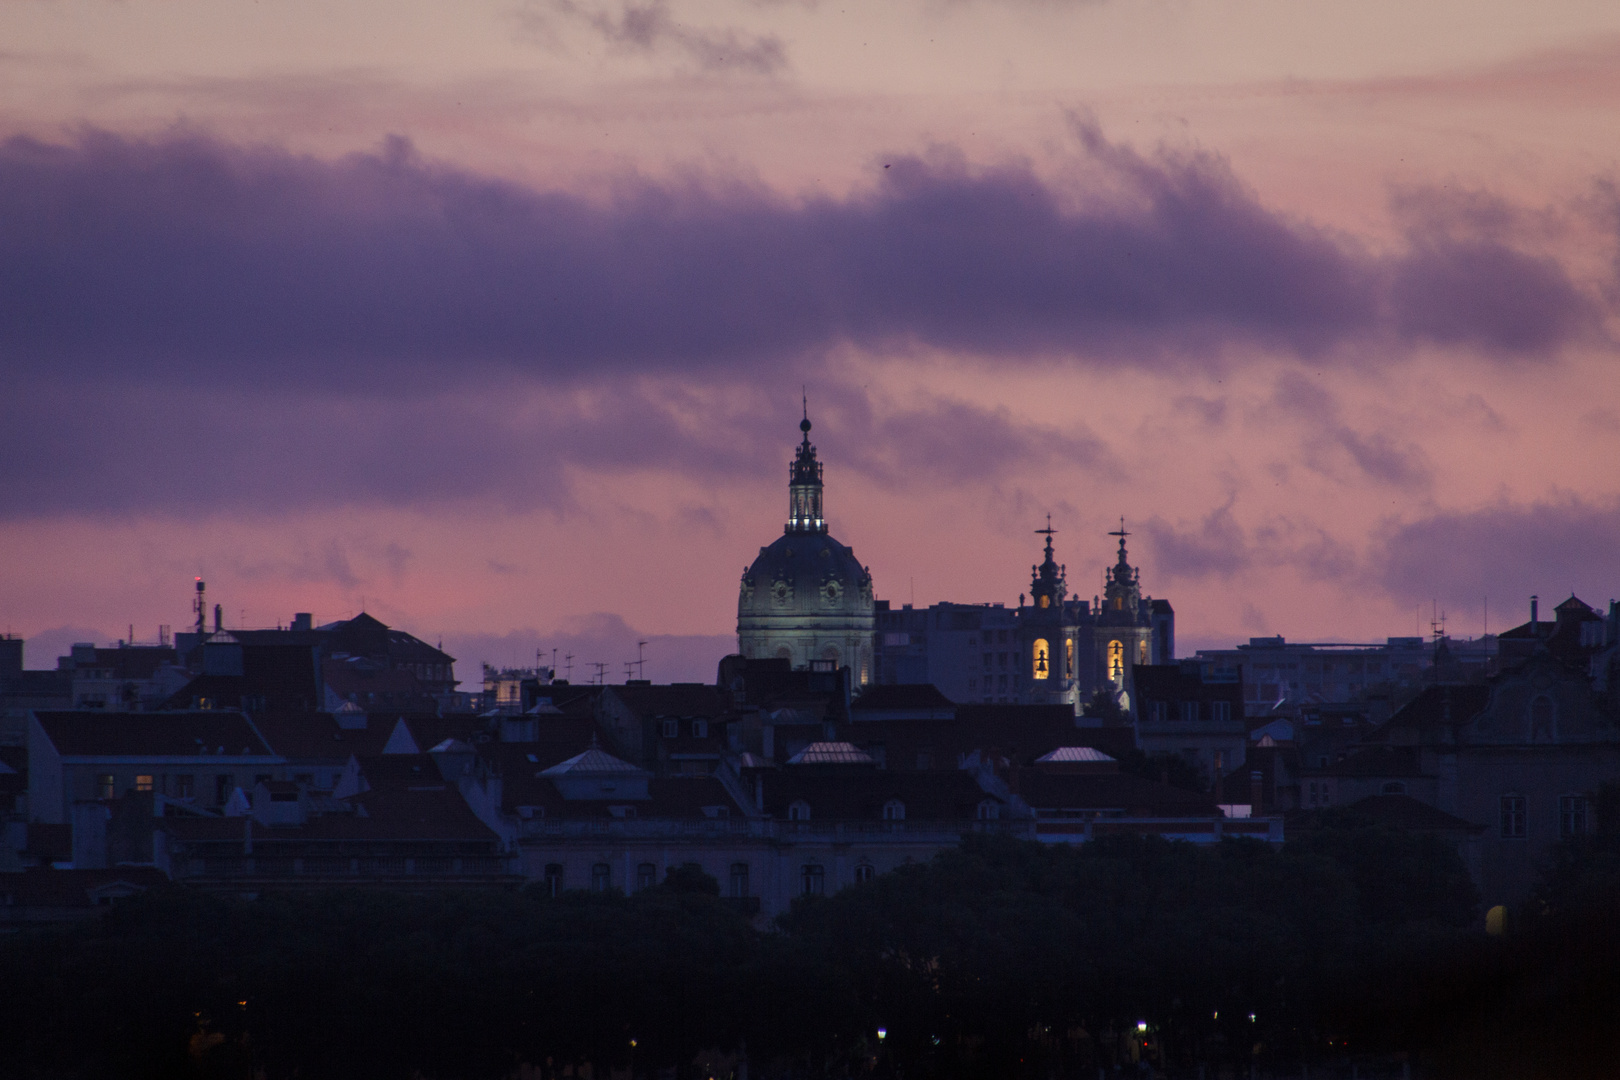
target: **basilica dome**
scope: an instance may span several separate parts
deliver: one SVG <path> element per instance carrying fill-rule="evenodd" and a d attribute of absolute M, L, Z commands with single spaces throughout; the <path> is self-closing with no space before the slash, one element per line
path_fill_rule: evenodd
<path fill-rule="evenodd" d="M 808 438 L 811 425 L 807 418 L 801 423 L 804 439 L 790 468 L 790 516 L 783 535 L 761 551 L 741 578 L 738 606 L 739 650 L 749 658 L 786 657 L 796 669 L 823 664 L 850 668 L 855 686 L 871 680 L 874 615 L 872 579 L 850 548 L 828 535 L 822 509 L 822 467 Z"/>

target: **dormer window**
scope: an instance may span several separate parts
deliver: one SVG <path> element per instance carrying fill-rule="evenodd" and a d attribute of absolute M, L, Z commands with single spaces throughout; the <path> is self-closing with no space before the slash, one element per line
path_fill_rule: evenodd
<path fill-rule="evenodd" d="M 674 719 L 668 719 L 662 722 L 662 734 L 664 738 L 669 739 L 679 738 L 679 721 Z"/>
<path fill-rule="evenodd" d="M 694 719 L 692 722 L 692 735 L 694 739 L 704 739 L 708 738 L 708 722 L 704 719 Z"/>
<path fill-rule="evenodd" d="M 884 804 L 882 812 L 883 820 L 888 821 L 903 821 L 905 817 L 905 807 L 903 802 L 897 799 L 893 799 Z"/>
<path fill-rule="evenodd" d="M 800 799 L 790 804 L 788 811 L 788 819 L 794 821 L 808 821 L 812 815 L 809 804 Z"/>

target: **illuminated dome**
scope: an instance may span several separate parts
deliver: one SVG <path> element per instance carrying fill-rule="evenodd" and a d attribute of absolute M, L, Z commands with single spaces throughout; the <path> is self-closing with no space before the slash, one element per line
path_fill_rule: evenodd
<path fill-rule="evenodd" d="M 783 536 L 765 548 L 742 576 L 738 604 L 739 651 L 747 658 L 783 657 L 797 669 L 824 663 L 851 668 L 854 685 L 863 685 L 871 679 L 874 611 L 871 575 L 849 548 L 828 535 L 822 505 L 822 467 L 808 438 L 811 424 L 806 416 L 800 426 L 804 438 L 790 467 L 790 514 Z"/>

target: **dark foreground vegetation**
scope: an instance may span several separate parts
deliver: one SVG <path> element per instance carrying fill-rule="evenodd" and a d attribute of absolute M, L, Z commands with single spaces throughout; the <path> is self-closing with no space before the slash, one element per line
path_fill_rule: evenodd
<path fill-rule="evenodd" d="M 1446 1077 L 1605 1077 L 1620 1070 L 1620 846 L 1611 828 L 1563 851 L 1538 896 L 1497 938 L 1484 934 L 1473 890 L 1455 854 L 1440 842 L 1386 831 L 1340 817 L 1278 850 L 1232 841 L 1211 849 L 1126 838 L 1073 849 L 985 839 L 829 898 L 804 902 L 767 933 L 750 928 L 702 874 L 676 871 L 659 887 L 634 896 L 521 894 L 409 895 L 351 892 L 225 900 L 176 889 L 126 900 L 97 923 L 0 940 L 0 1071 L 26 1077 L 468 1078 L 514 1076 L 728 1077 L 745 1062 L 749 1076 L 1031 1077 L 1120 1075 L 1229 1076 L 1349 1073 Z"/>

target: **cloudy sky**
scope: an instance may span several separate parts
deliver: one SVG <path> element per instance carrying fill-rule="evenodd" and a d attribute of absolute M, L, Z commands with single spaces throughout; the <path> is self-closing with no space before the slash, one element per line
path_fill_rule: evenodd
<path fill-rule="evenodd" d="M 732 635 L 738 574 L 781 529 L 802 386 L 808 389 L 834 535 L 851 544 L 892 603 L 1018 601 L 1049 512 L 1072 590 L 1095 594 L 1122 515 L 1148 592 L 1175 604 L 1183 651 L 1277 632 L 1297 640 L 1368 640 L 1425 629 L 1436 606 L 1462 636 L 1523 621 L 1530 593 L 1605 603 L 1620 588 L 1620 6 L 1609 0 L 894 0 L 500 0 L 488 1 L 0 0 L 0 630 L 29 637 L 28 666 L 48 666 L 71 640 L 139 638 L 187 621 L 192 576 L 204 575 L 230 626 L 371 612 L 477 664 L 572 653 L 576 681 L 598 660 L 615 681 L 644 639 L 650 678 L 708 678 Z"/>

